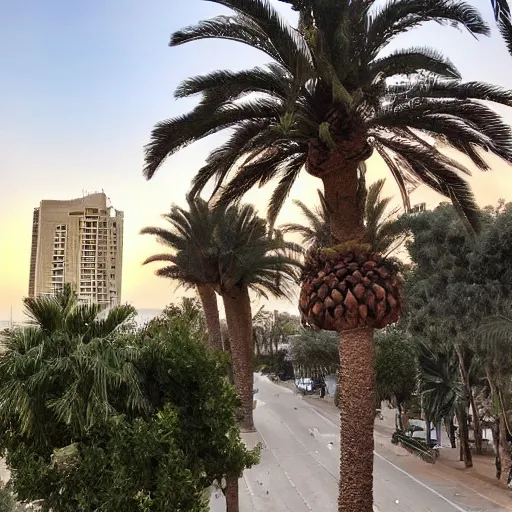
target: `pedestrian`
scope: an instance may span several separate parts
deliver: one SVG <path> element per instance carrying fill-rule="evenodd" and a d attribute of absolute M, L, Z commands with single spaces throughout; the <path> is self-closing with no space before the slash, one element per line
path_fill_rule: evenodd
<path fill-rule="evenodd" d="M 326 392 L 326 386 L 325 382 L 322 382 L 320 392 L 320 398 L 324 399 Z"/>

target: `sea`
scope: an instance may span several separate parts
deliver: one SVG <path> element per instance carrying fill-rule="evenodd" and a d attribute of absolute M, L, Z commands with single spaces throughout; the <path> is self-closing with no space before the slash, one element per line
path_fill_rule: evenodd
<path fill-rule="evenodd" d="M 137 314 L 135 320 L 138 326 L 141 327 L 147 323 L 152 319 L 157 316 L 161 314 L 163 310 L 154 308 L 142 308 L 137 310 Z M 28 325 L 28 320 L 20 321 L 0 320 L 0 331 L 10 328 L 15 327 L 20 327 Z"/>

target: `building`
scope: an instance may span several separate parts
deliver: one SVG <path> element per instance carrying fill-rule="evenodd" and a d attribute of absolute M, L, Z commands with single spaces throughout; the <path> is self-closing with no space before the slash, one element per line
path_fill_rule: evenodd
<path fill-rule="evenodd" d="M 105 307 L 119 304 L 121 295 L 122 258 L 123 240 L 123 212 L 113 209 L 104 193 L 94 193 L 81 198 L 66 201 L 50 200 L 43 200 L 38 208 L 34 208 L 32 232 L 32 243 L 29 282 L 29 297 L 52 295 L 62 290 L 65 283 L 69 283 L 77 294 L 80 302 L 99 305 Z"/>

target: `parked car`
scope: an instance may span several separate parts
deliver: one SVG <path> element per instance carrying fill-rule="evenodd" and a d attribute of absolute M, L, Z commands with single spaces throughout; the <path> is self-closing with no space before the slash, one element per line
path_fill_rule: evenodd
<path fill-rule="evenodd" d="M 314 389 L 314 383 L 312 379 L 310 378 L 301 378 L 295 380 L 295 384 L 298 389 L 303 392 L 312 392 Z"/>

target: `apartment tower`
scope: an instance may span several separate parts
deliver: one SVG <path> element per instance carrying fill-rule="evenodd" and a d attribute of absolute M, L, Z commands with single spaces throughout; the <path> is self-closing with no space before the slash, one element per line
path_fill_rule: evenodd
<path fill-rule="evenodd" d="M 123 212 L 113 209 L 104 193 L 94 193 L 81 198 L 66 201 L 50 200 L 43 200 L 38 208 L 34 208 L 29 284 L 29 297 L 53 295 L 63 289 L 65 283 L 69 283 L 82 303 L 97 304 L 104 308 L 119 304 L 121 295 L 122 258 L 123 240 Z"/>

